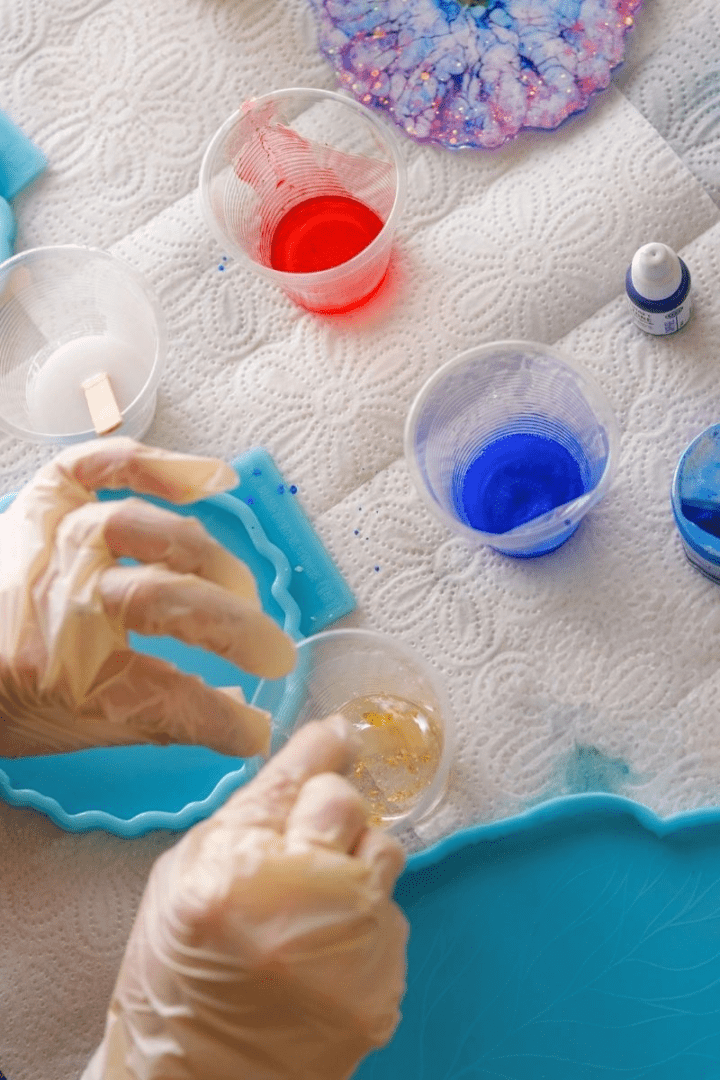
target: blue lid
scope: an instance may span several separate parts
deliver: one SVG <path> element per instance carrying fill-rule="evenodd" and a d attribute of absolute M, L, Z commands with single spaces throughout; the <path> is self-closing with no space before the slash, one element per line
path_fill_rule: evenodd
<path fill-rule="evenodd" d="M 672 484 L 671 499 L 674 516 L 689 559 L 703 572 L 714 579 L 720 580 L 720 423 L 706 429 L 689 445 L 680 458 Z"/>
<path fill-rule="evenodd" d="M 394 893 L 409 921 L 407 992 L 401 1005 L 402 1021 L 388 1046 L 368 1056 L 352 1080 L 696 1080 L 720 1077 L 720 936 L 720 810 L 700 810 L 662 821 L 644 807 L 614 795 L 588 794 L 558 799 L 517 818 L 471 828 L 411 857 Z"/>

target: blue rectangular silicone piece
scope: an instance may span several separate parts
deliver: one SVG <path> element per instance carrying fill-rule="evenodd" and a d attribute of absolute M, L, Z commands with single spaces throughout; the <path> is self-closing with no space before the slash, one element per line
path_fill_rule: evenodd
<path fill-rule="evenodd" d="M 268 451 L 257 446 L 231 462 L 240 477 L 240 485 L 231 493 L 250 505 L 269 540 L 283 551 L 288 558 L 293 572 L 288 590 L 301 608 L 300 633 L 304 637 L 316 632 L 355 609 L 355 598 L 310 523 L 298 501 L 296 486 L 285 481 Z"/>

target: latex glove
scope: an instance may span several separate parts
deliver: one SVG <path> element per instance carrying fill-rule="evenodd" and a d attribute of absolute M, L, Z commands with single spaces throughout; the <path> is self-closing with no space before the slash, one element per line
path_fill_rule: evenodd
<path fill-rule="evenodd" d="M 357 748 L 351 727 L 339 716 L 304 726 L 246 787 L 239 790 L 209 819 L 195 827 L 155 862 L 139 909 L 110 1004 L 105 1037 L 81 1080 L 346 1080 L 365 1053 L 387 1042 L 399 1019 L 398 1005 L 404 990 L 407 922 L 390 895 L 404 860 L 399 844 L 379 829 L 367 826 L 367 807 L 348 781 L 327 771 L 347 768 Z"/>
<path fill-rule="evenodd" d="M 200 743 L 221 752 L 243 756 L 269 750 L 269 718 L 244 703 L 240 691 L 213 689 L 156 658 L 135 653 L 127 645 L 127 631 L 172 636 L 213 651 L 257 675 L 278 677 L 294 665 L 294 644 L 261 609 L 254 580 L 248 568 L 208 534 L 196 519 L 185 518 L 137 498 L 99 503 L 94 490 L 127 488 L 182 504 L 237 486 L 236 472 L 222 461 L 166 452 L 122 437 L 85 442 L 67 449 L 41 469 L 0 518 L 0 756 L 53 753 L 103 745 L 142 743 Z M 131 557 L 144 565 L 119 566 L 119 557 Z"/>

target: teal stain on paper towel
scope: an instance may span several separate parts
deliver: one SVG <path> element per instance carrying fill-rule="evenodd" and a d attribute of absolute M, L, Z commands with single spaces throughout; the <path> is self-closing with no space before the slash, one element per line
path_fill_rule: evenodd
<path fill-rule="evenodd" d="M 635 772 L 630 764 L 621 757 L 611 757 L 592 744 L 576 742 L 571 751 L 560 756 L 556 762 L 546 786 L 539 796 L 528 801 L 528 806 L 533 807 L 550 800 L 578 794 L 608 794 L 632 797 L 630 789 L 647 779 Z"/>
<path fill-rule="evenodd" d="M 592 792 L 599 792 L 618 795 L 628 784 L 633 782 L 632 772 L 629 765 L 621 758 L 610 758 L 595 747 L 590 745 L 576 744 L 566 763 L 565 770 L 565 792 L 573 794 Z"/>

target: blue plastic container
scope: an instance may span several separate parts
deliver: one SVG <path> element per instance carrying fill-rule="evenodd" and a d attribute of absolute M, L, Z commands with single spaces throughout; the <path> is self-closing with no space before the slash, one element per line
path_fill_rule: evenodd
<path fill-rule="evenodd" d="M 674 475 L 671 492 L 672 509 L 685 552 L 691 564 L 712 580 L 720 583 L 720 423 L 708 428 L 693 440 L 682 454 Z"/>
<path fill-rule="evenodd" d="M 0 799 L 43 812 L 68 831 L 102 829 L 123 837 L 138 836 L 157 828 L 181 830 L 210 815 L 237 788 L 257 774 L 262 758 L 232 758 L 202 746 L 178 745 L 163 746 L 139 745 L 90 749 L 64 754 L 0 760 Z M 310 635 L 353 610 L 356 600 L 305 515 L 291 485 L 283 478 L 267 451 L 254 447 L 232 463 L 241 478 L 236 490 L 184 506 L 149 500 L 180 514 L 197 517 L 208 531 L 249 566 L 256 580 L 264 610 L 295 639 Z M 128 637 L 133 648 L 170 662 L 214 686 L 239 685 L 250 701 L 260 681 L 212 652 L 170 638 L 132 634 Z M 103 491 L 100 498 L 117 499 L 128 493 Z M 0 512 L 11 502 L 12 494 L 0 499 Z"/>

